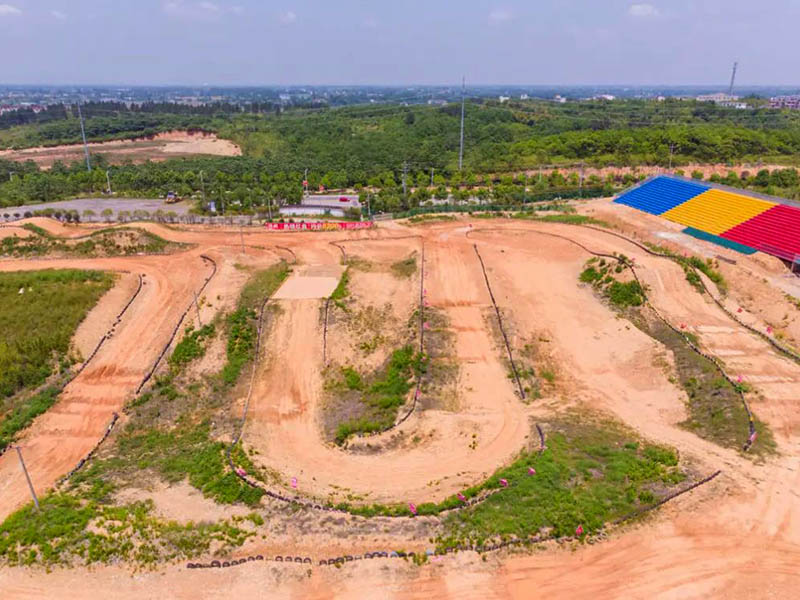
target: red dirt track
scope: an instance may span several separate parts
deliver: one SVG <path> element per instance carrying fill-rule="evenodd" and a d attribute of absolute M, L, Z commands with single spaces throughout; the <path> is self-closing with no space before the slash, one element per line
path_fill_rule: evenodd
<path fill-rule="evenodd" d="M 354 233 L 244 233 L 247 255 L 242 255 L 239 230 L 141 225 L 169 240 L 195 245 L 175 255 L 83 260 L 0 260 L 0 270 L 76 267 L 142 273 L 147 283 L 110 340 L 85 371 L 70 384 L 57 404 L 33 423 L 20 442 L 35 485 L 41 493 L 75 465 L 100 438 L 114 411 L 120 411 L 152 364 L 210 269 L 199 255 L 212 257 L 220 269 L 204 294 L 215 306 L 203 308 L 208 319 L 234 296 L 234 262 L 263 267 L 289 255 L 275 246 L 290 247 L 299 260 L 296 273 L 332 273 L 339 268 L 340 251 L 328 242 L 346 239 L 345 250 L 388 263 L 402 259 L 425 244 L 425 286 L 430 304 L 448 317 L 461 370 L 459 411 L 424 411 L 403 424 L 404 430 L 423 439 L 418 445 L 400 445 L 376 454 L 356 454 L 323 442 L 319 422 L 323 397 L 320 299 L 298 296 L 273 301 L 281 308 L 272 318 L 257 371 L 244 442 L 258 451 L 253 459 L 278 473 L 283 481 L 298 476 L 300 491 L 323 497 L 342 487 L 366 501 L 436 501 L 488 475 L 529 443 L 529 425 L 539 417 L 582 405 L 610 414 L 655 442 L 673 445 L 700 473 L 723 472 L 714 482 L 672 501 L 645 521 L 616 530 L 608 540 L 576 548 L 551 546 L 526 554 L 448 555 L 419 568 L 402 560 L 349 562 L 340 569 L 262 563 L 250 563 L 229 569 L 188 571 L 181 565 L 164 565 L 163 572 L 132 574 L 122 566 L 44 572 L 19 568 L 0 569 L 2 600 L 40 597 L 189 598 L 460 598 L 642 598 L 791 598 L 800 590 L 800 366 L 776 353 L 765 341 L 745 331 L 708 298 L 695 292 L 677 265 L 610 234 L 573 226 L 497 219 L 471 222 L 459 220 L 412 228 L 396 223 Z M 631 256 L 656 308 L 673 323 L 685 323 L 707 349 L 754 386 L 753 411 L 772 428 L 780 453 L 760 463 L 704 440 L 676 425 L 685 418 L 685 393 L 667 378 L 664 348 L 616 314 L 577 281 L 589 253 L 554 233 L 569 238 L 595 251 Z M 492 306 L 473 246 L 479 247 L 496 298 L 515 343 L 537 338 L 557 366 L 558 392 L 526 405 L 518 399 L 485 315 Z M 28 501 L 28 491 L 13 452 L 0 457 L 0 519 Z M 341 554 L 349 541 L 318 533 L 290 542 L 317 557 Z M 757 258 L 741 257 L 735 269 L 755 273 L 753 292 L 772 276 Z M 660 220 L 639 217 L 633 226 L 644 240 L 658 231 Z M 274 539 L 249 542 L 241 554 L 267 553 Z M 599 200 L 591 208 L 607 211 L 626 224 L 627 213 Z M 732 286 L 727 302 L 737 303 L 745 292 Z M 473 431 L 479 436 L 478 451 L 468 448 Z M 407 547 L 426 540 L 403 540 Z M 747 316 L 761 327 L 758 315 Z"/>

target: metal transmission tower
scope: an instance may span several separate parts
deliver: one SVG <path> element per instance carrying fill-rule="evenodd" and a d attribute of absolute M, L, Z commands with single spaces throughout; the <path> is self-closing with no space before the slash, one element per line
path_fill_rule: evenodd
<path fill-rule="evenodd" d="M 734 84 L 738 66 L 738 62 L 734 62 L 732 70 L 732 72 L 730 84 L 728 92 L 729 97 L 733 94 Z"/>
<path fill-rule="evenodd" d="M 88 171 L 91 172 L 91 167 L 88 147 L 85 132 L 84 121 L 82 115 L 80 103 L 78 102 L 77 106 L 78 108 L 79 118 L 84 149 L 86 162 Z"/>
<path fill-rule="evenodd" d="M 465 106 L 465 78 L 466 77 L 462 76 L 462 87 L 461 110 L 460 140 L 459 163 L 459 171 L 461 171 L 463 166 L 464 135 L 464 128 Z"/>

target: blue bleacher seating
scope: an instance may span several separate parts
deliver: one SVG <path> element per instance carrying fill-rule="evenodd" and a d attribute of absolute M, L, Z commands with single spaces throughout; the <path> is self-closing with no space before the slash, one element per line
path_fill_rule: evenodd
<path fill-rule="evenodd" d="M 616 203 L 624 204 L 651 214 L 660 215 L 712 188 L 705 185 L 671 178 L 664 176 L 659 176 L 630 191 L 623 194 L 616 199 Z"/>

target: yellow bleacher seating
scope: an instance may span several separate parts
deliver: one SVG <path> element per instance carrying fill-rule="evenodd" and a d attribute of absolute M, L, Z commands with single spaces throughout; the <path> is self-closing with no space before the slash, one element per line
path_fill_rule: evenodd
<path fill-rule="evenodd" d="M 774 203 L 717 189 L 711 189 L 685 202 L 662 214 L 666 219 L 716 235 L 720 234 L 760 214 L 773 207 Z"/>

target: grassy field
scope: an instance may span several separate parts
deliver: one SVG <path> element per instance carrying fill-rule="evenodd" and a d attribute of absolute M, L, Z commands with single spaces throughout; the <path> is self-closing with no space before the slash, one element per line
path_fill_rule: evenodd
<path fill-rule="evenodd" d="M 340 445 L 345 443 L 351 435 L 382 431 L 393 424 L 397 416 L 398 409 L 405 403 L 413 385 L 414 376 L 425 368 L 425 360 L 420 354 L 415 352 L 412 346 L 408 345 L 394 351 L 385 365 L 373 373 L 361 375 L 354 367 L 343 367 L 339 376 L 327 384 L 328 390 L 335 395 L 346 397 L 350 400 L 351 410 L 341 411 L 339 420 L 335 428 L 335 442 Z"/>
<path fill-rule="evenodd" d="M 525 452 L 510 466 L 499 471 L 484 484 L 484 488 L 499 488 L 501 478 L 509 482 L 507 487 L 474 508 L 449 515 L 445 520 L 446 533 L 437 541 L 441 547 L 467 542 L 480 544 L 489 539 L 504 539 L 549 534 L 560 537 L 573 535 L 580 525 L 586 534 L 594 533 L 611 520 L 653 503 L 685 479 L 687 475 L 679 466 L 675 450 L 643 442 L 636 434 L 616 423 L 575 418 L 571 420 L 552 424 L 546 440 L 547 448 L 540 456 L 537 451 Z"/>
<path fill-rule="evenodd" d="M 78 325 L 103 294 L 112 286 L 114 279 L 110 274 L 93 271 L 67 270 L 48 270 L 42 271 L 0 273 L 0 365 L 0 398 L 6 398 L 24 389 L 29 389 L 40 385 L 53 373 L 67 368 L 77 357 L 70 355 L 70 341 Z"/>
<path fill-rule="evenodd" d="M 676 371 L 676 381 L 685 391 L 688 397 L 688 419 L 679 424 L 701 437 L 727 448 L 741 450 L 749 435 L 749 418 L 735 386 L 724 378 L 712 362 L 692 350 L 681 336 L 658 320 L 635 317 L 631 320 L 641 329 L 660 342 L 673 353 Z M 756 419 L 757 441 L 750 450 L 750 454 L 761 455 L 774 452 L 776 446 L 771 432 L 765 424 Z"/>

